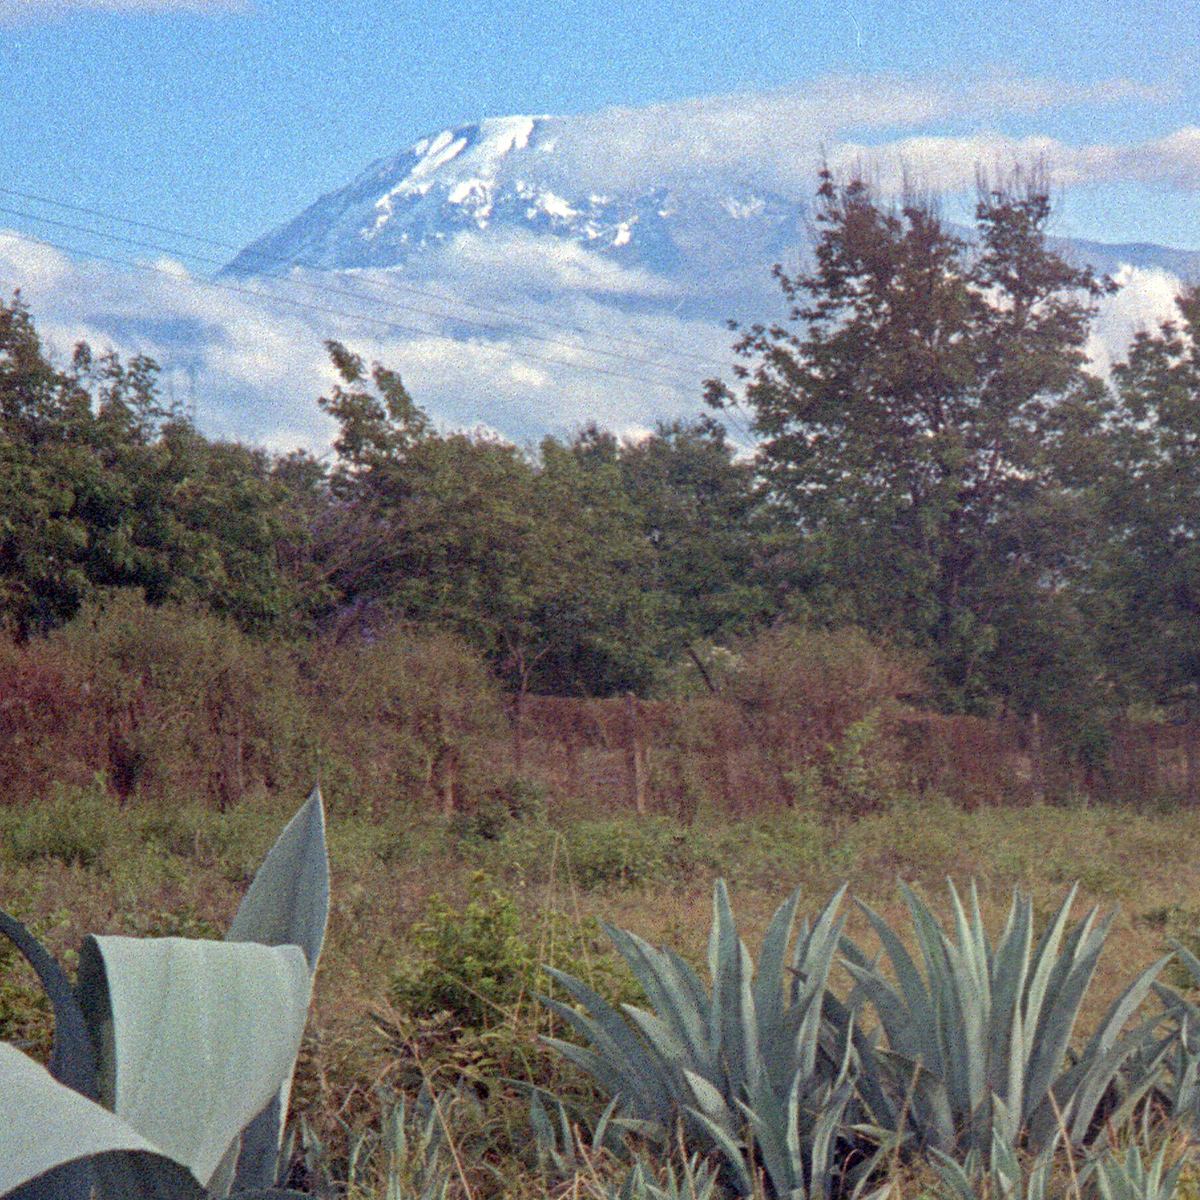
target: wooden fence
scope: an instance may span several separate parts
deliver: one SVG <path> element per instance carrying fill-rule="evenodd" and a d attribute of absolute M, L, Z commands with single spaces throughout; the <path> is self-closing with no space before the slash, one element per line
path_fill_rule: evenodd
<path fill-rule="evenodd" d="M 1200 723 L 1113 722 L 1106 732 L 1107 752 L 1085 758 L 1059 748 L 1035 713 L 1031 719 L 953 717 L 895 705 L 856 717 L 829 706 L 798 715 L 718 697 L 677 702 L 647 702 L 631 696 L 603 700 L 532 696 L 515 699 L 510 712 L 512 765 L 515 773 L 543 779 L 564 796 L 608 795 L 628 811 L 688 813 L 707 800 L 735 816 L 792 805 L 808 797 L 851 815 L 869 812 L 900 791 L 941 794 L 968 808 L 994 804 L 1076 800 L 1192 803 L 1200 800 Z"/>

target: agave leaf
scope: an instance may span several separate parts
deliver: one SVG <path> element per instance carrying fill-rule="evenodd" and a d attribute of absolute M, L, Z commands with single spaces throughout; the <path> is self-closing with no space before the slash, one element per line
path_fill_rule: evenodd
<path fill-rule="evenodd" d="M 979 920 L 969 921 L 956 890 L 951 882 L 950 887 L 958 944 L 952 944 L 928 914 L 937 933 L 942 955 L 937 963 L 945 973 L 939 984 L 942 1000 L 940 1039 L 944 1045 L 949 1087 L 957 1110 L 987 1121 L 986 1104 L 988 1094 L 991 1021 L 990 973 L 987 960 L 987 946 Z M 972 885 L 975 915 L 978 919 L 978 901 Z M 926 969 L 935 976 L 939 968 L 930 963 Z"/>
<path fill-rule="evenodd" d="M 63 1180 L 62 1167 L 96 1155 L 117 1151 L 161 1158 L 161 1150 L 127 1123 L 69 1087 L 57 1082 L 43 1066 L 7 1043 L 0 1043 L 0 1174 L 0 1197 L 54 1170 L 55 1177 L 42 1180 L 49 1185 L 45 1194 L 58 1195 Z M 198 1182 L 192 1178 L 196 1198 L 202 1195 Z M 172 1172 L 177 1179 L 181 1177 L 177 1166 Z"/>
<path fill-rule="evenodd" d="M 757 1042 L 757 1022 L 752 991 L 753 965 L 747 950 L 738 935 L 724 879 L 715 883 L 713 900 L 714 918 L 709 941 L 709 966 L 713 987 L 709 1024 L 710 1061 L 722 1067 L 727 1078 L 727 1090 L 731 1096 L 739 1095 L 754 1082 L 760 1069 Z"/>
<path fill-rule="evenodd" d="M 733 1187 L 742 1197 L 754 1197 L 760 1195 L 756 1188 L 743 1143 L 732 1136 L 719 1124 L 697 1109 L 691 1109 L 690 1114 L 710 1136 L 726 1162 L 733 1176 Z"/>
<path fill-rule="evenodd" d="M 226 936 L 227 941 L 254 942 L 270 946 L 297 945 L 303 950 L 311 975 L 315 974 L 327 927 L 330 890 L 323 799 L 318 785 L 281 833 L 251 883 Z M 233 1187 L 240 1192 L 275 1182 L 281 1137 L 290 1095 L 292 1075 L 290 1071 L 278 1091 L 244 1131 Z"/>
<path fill-rule="evenodd" d="M 634 1103 L 647 1106 L 649 1115 L 666 1122 L 664 1127 L 669 1129 L 672 1118 L 673 1093 L 669 1079 L 664 1077 L 661 1062 L 606 1000 L 582 982 L 554 968 L 545 968 L 546 973 L 556 980 L 588 1013 L 584 1014 L 557 1000 L 541 997 L 542 1002 L 560 1015 L 592 1042 L 601 1060 L 606 1063 L 606 1073 L 622 1081 L 620 1090 Z M 549 1044 L 563 1045 L 544 1038 Z"/>
<path fill-rule="evenodd" d="M 816 1074 L 822 1019 L 834 1018 L 833 1023 L 840 1033 L 848 1033 L 852 1019 L 847 1009 L 845 1019 L 839 1019 L 822 1004 L 828 994 L 828 978 L 842 941 L 845 918 L 836 914 L 846 888 L 844 884 L 821 912 L 811 932 L 805 938 L 794 959 L 793 969 L 796 973 L 796 985 L 793 990 L 793 1003 L 788 1012 L 788 1020 L 795 1028 L 792 1047 L 785 1047 L 786 1029 L 767 1030 L 764 1036 L 768 1064 L 779 1061 L 781 1065 L 787 1065 L 806 1079 Z"/>
<path fill-rule="evenodd" d="M 1191 974 L 1194 985 L 1200 988 L 1200 959 L 1184 944 L 1172 938 L 1169 941 L 1177 956 Z"/>
<path fill-rule="evenodd" d="M 782 1029 L 785 1004 L 785 967 L 787 952 L 802 891 L 798 887 L 777 909 L 769 924 L 760 947 L 759 959 L 753 982 L 753 1000 L 763 1041 L 767 1042 Z"/>
<path fill-rule="evenodd" d="M 915 1061 L 920 1060 L 939 1075 L 942 1071 L 942 1057 L 935 1026 L 930 1022 L 917 1020 L 917 1014 L 932 1014 L 933 998 L 907 949 L 886 921 L 860 900 L 859 905 L 874 928 L 891 962 L 900 986 L 900 994 L 890 987 L 875 967 L 869 972 L 852 967 L 852 973 L 859 980 L 880 1017 L 891 1049 Z M 867 986 L 868 979 L 873 979 L 873 986 Z"/>
<path fill-rule="evenodd" d="M 1042 961 L 1053 951 L 1049 945 L 1034 969 L 1034 982 L 1026 1012 L 1026 1027 L 1028 1071 L 1026 1092 L 1030 1102 L 1044 1095 L 1061 1068 L 1083 999 L 1099 961 L 1105 939 L 1115 918 L 1115 911 L 1093 928 L 1096 911 L 1094 907 L 1066 936 L 1052 963 Z M 1060 913 L 1064 921 L 1069 895 Z M 1044 980 L 1044 992 L 1038 990 Z"/>
<path fill-rule="evenodd" d="M 75 992 L 58 964 L 24 926 L 7 914 L 0 912 L 0 931 L 8 937 L 31 965 L 50 1001 L 55 1015 L 54 1041 L 49 1064 L 50 1074 L 54 1079 L 93 1101 L 98 1099 L 94 1046 Z M 53 1179 L 44 1178 L 23 1186 L 12 1200 L 88 1200 L 94 1185 L 92 1168 L 86 1161 L 76 1161 L 56 1168 Z"/>
<path fill-rule="evenodd" d="M 1026 1060 L 1031 1060 L 1034 1052 L 1033 1040 L 1042 1021 L 1042 1010 L 1047 994 L 1054 996 L 1055 990 L 1050 987 L 1051 979 L 1057 968 L 1061 973 L 1067 960 L 1058 951 L 1078 885 L 1074 884 L 1067 894 L 1054 918 L 1046 927 L 1033 951 L 1031 960 L 1032 968 L 1024 1003 L 1024 1019 L 1027 1042 L 1022 1052 Z M 1082 930 L 1082 922 L 1076 929 Z"/>
<path fill-rule="evenodd" d="M 323 800 L 318 786 L 280 834 L 252 881 L 227 934 L 226 941 L 254 942 L 269 946 L 296 945 L 302 949 L 311 973 L 315 971 L 325 937 L 329 908 L 329 868 L 326 845 Z"/>
<path fill-rule="evenodd" d="M 9 938 L 34 969 L 54 1011 L 55 1023 L 54 1043 L 49 1065 L 50 1074 L 53 1078 L 93 1101 L 99 1099 L 95 1065 L 96 1051 L 75 991 L 57 963 L 23 925 L 5 913 L 0 912 L 0 931 Z"/>
<path fill-rule="evenodd" d="M 991 966 L 992 1014 L 992 1036 L 989 1084 L 994 1087 L 1003 1078 L 1008 1124 L 1019 1126 L 1025 1111 L 1027 1057 L 1025 1003 L 1032 945 L 1032 901 L 1015 892 L 1005 928 L 996 946 Z M 1012 1127 L 1012 1137 L 1016 1137 L 1016 1128 Z"/>
<path fill-rule="evenodd" d="M 708 1019 L 711 1000 L 704 985 L 691 965 L 669 947 L 662 947 L 661 953 L 671 965 L 676 979 L 682 990 L 703 1020 Z"/>
<path fill-rule="evenodd" d="M 1147 1166 L 1135 1141 L 1130 1144 L 1123 1162 L 1117 1159 L 1111 1151 L 1095 1160 L 1097 1185 L 1101 1200 L 1171 1200 L 1175 1195 L 1181 1174 L 1189 1159 L 1183 1154 L 1170 1169 L 1166 1169 L 1166 1155 L 1171 1146 L 1169 1140 L 1164 1140 L 1157 1154 Z"/>
<path fill-rule="evenodd" d="M 937 1147 L 930 1147 L 934 1166 L 946 1187 L 955 1193 L 960 1200 L 977 1200 L 979 1194 L 973 1178 L 975 1171 L 969 1171 L 972 1164 L 968 1162 L 961 1163 Z"/>
<path fill-rule="evenodd" d="M 113 1200 L 209 1200 L 209 1195 L 190 1172 L 183 1166 L 161 1155 L 138 1152 L 123 1151 L 106 1153 L 95 1157 L 92 1162 L 98 1181 L 98 1197 L 109 1197 Z"/>
<path fill-rule="evenodd" d="M 831 1091 L 821 1108 L 814 1128 L 810 1153 L 810 1173 L 811 1179 L 809 1194 L 812 1200 L 828 1200 L 835 1182 L 833 1168 L 842 1164 L 835 1164 L 832 1157 L 834 1141 L 841 1128 L 844 1114 L 853 1092 L 853 1084 L 845 1078 L 839 1086 Z"/>
<path fill-rule="evenodd" d="M 758 1041 L 758 1023 L 753 994 L 753 964 L 746 946 L 739 940 L 729 962 L 725 966 L 726 976 L 723 987 L 729 1001 L 713 1006 L 714 1013 L 720 1012 L 719 1024 L 714 1023 L 717 1032 L 714 1048 L 718 1062 L 724 1063 L 728 1094 L 734 1097 L 756 1088 L 763 1069 Z"/>
<path fill-rule="evenodd" d="M 672 1028 L 654 1014 L 632 1005 L 624 1004 L 622 1010 L 642 1038 L 651 1055 L 660 1065 L 660 1070 L 664 1079 L 669 1079 L 686 1070 L 689 1064 L 686 1049 L 678 1040 Z"/>
<path fill-rule="evenodd" d="M 719 1068 L 709 1045 L 708 1013 L 698 1009 L 695 1004 L 695 988 L 681 977 L 676 962 L 636 935 L 602 922 L 602 927 L 631 968 L 659 1017 L 673 1029 L 680 1043 L 684 1046 L 690 1062 L 707 1077 L 714 1078 Z"/>
<path fill-rule="evenodd" d="M 802 1152 L 799 1129 L 789 1122 L 789 1105 L 772 1096 L 756 1097 L 753 1105 L 738 1100 L 738 1105 L 753 1136 L 755 1156 L 761 1163 L 775 1196 L 790 1197 L 805 1195 Z"/>
<path fill-rule="evenodd" d="M 689 1106 L 698 1109 L 710 1120 L 715 1122 L 731 1136 L 736 1136 L 737 1126 L 734 1116 L 720 1090 L 704 1077 L 691 1070 L 685 1069 L 681 1072 L 692 1095 L 693 1104 Z"/>
<path fill-rule="evenodd" d="M 927 1144 L 941 1147 L 949 1152 L 955 1148 L 958 1138 L 954 1112 L 944 1081 L 935 1073 L 928 1070 L 920 1063 L 887 1050 L 878 1050 L 877 1060 L 889 1070 L 898 1087 L 903 1089 L 905 1100 L 903 1107 L 920 1119 L 917 1123 L 918 1132 Z"/>
<path fill-rule="evenodd" d="M 173 938 L 88 937 L 80 950 L 79 989 L 82 1007 L 101 1051 L 99 1091 L 111 1095 L 114 1112 L 168 1157 L 189 1167 L 201 1182 L 209 1181 L 234 1139 L 275 1094 L 293 1067 L 306 1020 L 312 985 L 307 963 L 297 946 L 268 947 L 250 943 L 222 943 Z"/>
<path fill-rule="evenodd" d="M 1150 1018 L 1135 1031 L 1123 1037 L 1121 1032 L 1150 990 L 1156 977 L 1169 959 L 1169 954 L 1149 967 L 1127 986 L 1110 1007 L 1104 1020 L 1080 1053 L 1077 1062 L 1053 1083 L 1053 1096 L 1063 1119 L 1069 1122 L 1068 1134 L 1072 1145 L 1081 1145 L 1107 1089 L 1125 1063 L 1146 1045 L 1158 1018 Z M 1036 1147 L 1043 1144 L 1058 1131 L 1059 1120 L 1048 1094 L 1043 1098 L 1030 1095 L 1030 1102 L 1034 1104 L 1029 1123 L 1031 1145 Z M 1129 1106 L 1152 1086 L 1158 1063 L 1147 1063 L 1139 1079 L 1128 1081 L 1125 1105 Z"/>

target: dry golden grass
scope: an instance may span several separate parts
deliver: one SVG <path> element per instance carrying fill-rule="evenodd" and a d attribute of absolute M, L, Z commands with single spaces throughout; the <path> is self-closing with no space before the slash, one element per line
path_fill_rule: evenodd
<path fill-rule="evenodd" d="M 332 1143 L 379 1121 L 377 1082 L 409 1082 L 425 1063 L 442 1072 L 474 1068 L 440 1043 L 438 1025 L 408 1021 L 388 998 L 400 962 L 414 953 L 409 934 L 435 894 L 454 907 L 466 907 L 473 876 L 483 868 L 522 914 L 525 937 L 544 948 L 547 911 L 556 910 L 577 926 L 595 917 L 628 929 L 702 964 L 711 920 L 712 883 L 719 874 L 727 878 L 740 931 L 754 953 L 771 914 L 793 887 L 802 887 L 804 912 L 815 913 L 843 882 L 898 930 L 909 926 L 897 879 L 909 881 L 944 918 L 948 913 L 947 876 L 964 892 L 974 879 L 988 930 L 1000 931 L 1016 886 L 1031 894 L 1042 917 L 1054 911 L 1074 880 L 1081 881 L 1074 911 L 1120 909 L 1079 1023 L 1085 1034 L 1135 973 L 1164 953 L 1166 935 L 1185 936 L 1200 919 L 1200 812 L 1141 813 L 1113 807 L 979 809 L 970 815 L 942 804 L 906 805 L 841 826 L 786 812 L 736 826 L 701 815 L 690 829 L 664 833 L 683 865 L 664 862 L 635 888 L 612 883 L 585 891 L 572 883 L 596 846 L 578 836 L 582 814 L 550 803 L 549 826 L 514 821 L 500 840 L 454 837 L 442 822 L 330 813 L 329 834 L 333 894 L 329 933 L 295 1087 L 295 1104 Z M 93 795 L 62 806 L 53 820 L 80 823 L 63 842 L 31 812 L 0 814 L 0 906 L 29 924 L 69 969 L 79 940 L 88 932 L 221 936 L 260 857 L 300 797 L 263 798 L 225 816 L 201 808 L 177 811 L 165 828 L 160 814 L 133 806 L 103 815 Z M 49 1016 L 36 1010 L 32 976 L 11 958 L 0 964 L 0 1007 L 28 1007 L 22 1035 L 48 1048 Z M 533 1037 L 535 1010 L 528 998 L 506 1024 L 510 1041 Z M 638 818 L 615 816 L 601 831 L 618 845 L 639 837 Z M 867 949 L 876 943 L 862 912 L 847 898 L 848 932 Z M 490 1069 L 487 1055 L 517 1053 L 497 1034 L 497 1042 L 469 1044 L 483 1075 Z M 101 829 L 104 847 L 87 865 L 63 859 Z M 927 1194 L 927 1178 L 896 1175 L 897 1197 Z M 39 835 L 53 853 L 37 853 Z"/>

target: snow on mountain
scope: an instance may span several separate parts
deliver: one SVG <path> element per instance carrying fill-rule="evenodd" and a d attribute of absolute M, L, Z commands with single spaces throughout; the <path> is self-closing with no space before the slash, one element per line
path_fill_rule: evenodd
<path fill-rule="evenodd" d="M 750 282 L 756 292 L 769 278 L 770 265 L 803 240 L 804 206 L 732 179 L 707 178 L 699 171 L 652 186 L 623 186 L 598 190 L 573 178 L 572 157 L 556 153 L 571 132 L 570 118 L 540 117 L 496 118 L 423 138 L 407 149 L 373 164 L 345 187 L 323 197 L 295 219 L 243 249 L 223 271 L 226 276 L 242 277 L 285 274 L 292 269 L 401 270 L 408 276 L 426 278 L 455 270 L 455 254 L 465 238 L 482 235 L 491 240 L 550 237 L 599 255 L 630 270 L 647 271 L 675 282 L 685 301 L 703 295 L 706 304 L 732 296 Z"/>
<path fill-rule="evenodd" d="M 329 435 L 312 401 L 332 384 L 321 358 L 325 338 L 336 337 L 370 359 L 398 368 L 417 401 L 446 427 L 488 428 L 516 441 L 536 441 L 548 431 L 567 433 L 592 420 L 624 434 L 700 413 L 703 379 L 730 374 L 730 318 L 743 323 L 784 319 L 787 307 L 770 268 L 797 269 L 811 241 L 802 178 L 791 195 L 746 142 L 745 152 L 714 157 L 685 126 L 627 129 L 628 114 L 617 111 L 585 118 L 526 116 L 492 119 L 431 135 L 384 159 L 241 251 L 213 283 L 227 288 L 220 315 L 208 319 L 208 307 L 189 300 L 188 319 L 214 331 L 201 348 L 143 330 L 140 345 L 174 370 L 179 393 L 197 396 L 211 426 L 285 446 L 291 429 L 305 427 L 314 445 Z M 1156 247 L 1060 241 L 1056 247 L 1119 277 L 1124 287 L 1102 310 L 1087 350 L 1100 370 L 1123 355 L 1134 332 L 1168 316 L 1181 280 L 1200 276 L 1200 256 Z M 70 294 L 90 297 L 87 316 L 69 329 L 102 341 L 144 317 L 144 299 L 99 310 L 95 288 L 77 286 Z M 749 432 L 730 414 L 731 434 L 749 442 Z"/>
<path fill-rule="evenodd" d="M 640 311 L 649 303 L 683 315 L 714 321 L 759 319 L 779 310 L 779 292 L 770 272 L 776 262 L 796 268 L 810 240 L 805 203 L 763 186 L 751 156 L 734 166 L 713 167 L 698 146 L 695 163 L 656 181 L 613 160 L 611 186 L 604 185 L 605 165 L 590 130 L 589 157 L 582 167 L 576 118 L 518 116 L 490 119 L 423 138 L 408 148 L 374 163 L 346 186 L 319 199 L 299 216 L 243 249 L 221 273 L 234 278 L 285 276 L 294 271 L 385 272 L 407 281 L 470 279 L 470 285 L 499 289 L 509 300 L 531 290 L 543 296 L 557 289 L 601 298 L 609 305 Z M 1164 270 L 1182 278 L 1200 269 L 1200 256 L 1158 247 L 1057 242 L 1063 250 L 1109 273 L 1125 266 Z M 477 275 L 484 262 L 491 264 L 491 278 Z"/>

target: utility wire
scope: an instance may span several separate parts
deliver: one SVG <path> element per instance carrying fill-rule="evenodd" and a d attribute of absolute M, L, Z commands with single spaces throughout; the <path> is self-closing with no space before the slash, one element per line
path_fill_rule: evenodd
<path fill-rule="evenodd" d="M 376 325 L 387 331 L 411 334 L 447 343 L 457 347 L 463 345 L 450 336 L 384 317 L 317 304 L 216 280 L 192 278 L 191 282 L 197 286 L 272 302 L 300 310 L 361 321 Z M 495 346 L 484 342 L 474 344 L 475 349 L 485 348 L 500 356 L 532 361 L 554 366 L 572 368 L 625 380 L 646 383 L 644 368 L 655 369 L 657 365 L 648 361 L 616 356 L 644 370 L 637 374 L 596 364 L 552 358 L 529 351 Z M 168 271 L 152 264 L 141 263 L 102 254 L 42 238 L 28 237 L 31 242 L 72 255 L 78 255 L 140 272 L 173 278 Z M 678 387 L 681 380 L 662 377 L 650 380 L 666 387 Z M 569 349 L 577 349 L 590 355 L 602 352 L 586 347 L 572 347 L 566 343 L 555 343 Z M 133 239 L 117 238 L 122 241 L 143 245 Z M 50 222 L 62 226 L 63 222 Z"/>
<path fill-rule="evenodd" d="M 581 349 L 606 357 L 622 359 L 642 365 L 664 355 L 720 373 L 725 364 L 706 356 L 652 342 L 617 335 L 605 339 L 608 344 L 624 344 L 642 353 L 633 355 L 587 346 L 581 347 L 557 338 L 526 329 L 522 335 L 532 340 Z M 374 290 L 435 300 L 444 307 L 461 306 L 511 322 L 540 325 L 569 333 L 585 339 L 595 339 L 595 332 L 545 317 L 532 317 L 464 299 L 451 299 L 402 281 L 376 279 L 358 281 L 374 284 Z M 0 186 L 1 194 L 123 225 L 230 251 L 238 252 L 238 248 L 222 241 L 163 226 L 137 221 L 92 208 Z M 0 212 L 84 233 L 105 240 L 111 240 L 189 259 L 207 266 L 223 267 L 223 260 L 161 244 L 128 237 L 8 207 L 0 207 Z M 410 303 L 388 301 L 397 307 L 427 316 L 465 321 L 489 332 L 504 333 L 508 330 L 459 313 L 435 313 Z M 252 256 L 266 268 L 279 267 L 325 272 L 329 269 L 299 260 L 287 260 L 256 252 Z M 303 279 L 304 285 L 315 291 L 326 291 L 360 300 L 372 298 L 356 291 Z M 287 279 L 282 274 L 271 273 L 266 278 Z"/>
<path fill-rule="evenodd" d="M 313 281 L 309 278 L 269 274 L 261 278 L 303 285 L 315 294 L 341 295 L 358 302 L 375 303 L 412 312 L 433 320 L 462 320 L 484 331 L 512 338 L 523 338 L 578 353 L 613 359 L 637 368 L 637 375 L 588 362 L 563 360 L 525 350 L 475 343 L 477 350 L 485 346 L 499 356 L 520 359 L 643 383 L 647 382 L 646 370 L 675 372 L 675 378 L 659 376 L 648 381 L 669 388 L 678 388 L 686 368 L 661 361 L 664 354 L 719 372 L 727 365 L 705 356 L 627 337 L 608 337 L 608 344 L 623 344 L 651 353 L 649 358 L 544 335 L 527 328 L 515 331 L 449 312 L 435 312 L 419 306 Z M 392 319 L 294 299 L 274 291 L 257 290 L 216 279 L 192 277 L 193 284 L 284 305 L 294 309 L 364 321 L 387 331 L 411 334 L 462 346 L 460 341 L 430 329 L 405 324 Z M 221 240 L 0 186 L 0 193 L 121 225 L 228 251 L 238 248 Z M 93 237 L 187 259 L 209 266 L 221 266 L 225 260 L 139 238 L 134 238 L 1 205 L 0 212 Z M 597 336 L 591 331 L 547 318 L 517 314 L 460 298 L 454 299 L 402 282 L 389 280 L 374 291 L 421 296 L 438 301 L 445 309 L 457 304 L 525 325 L 531 323 L 579 335 L 586 339 Z M 107 262 L 124 268 L 173 277 L 166 269 L 44 239 L 29 239 L 67 254 Z M 257 254 L 264 264 L 326 273 L 328 268 Z M 732 410 L 724 409 L 720 421 L 733 425 L 749 446 L 756 440 Z M 695 377 L 687 370 L 687 383 Z"/>

